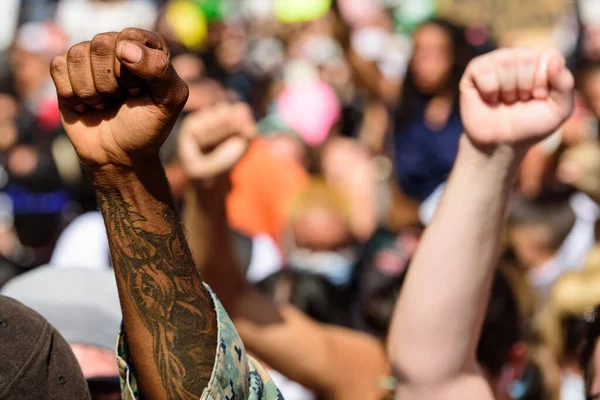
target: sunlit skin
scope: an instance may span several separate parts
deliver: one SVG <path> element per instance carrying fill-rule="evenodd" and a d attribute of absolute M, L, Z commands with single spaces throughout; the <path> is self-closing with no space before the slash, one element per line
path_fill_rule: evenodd
<path fill-rule="evenodd" d="M 75 344 L 70 346 L 81 368 L 85 378 L 102 377 L 114 377 L 119 375 L 118 366 L 115 360 L 114 351 L 103 349 L 97 347 Z"/>

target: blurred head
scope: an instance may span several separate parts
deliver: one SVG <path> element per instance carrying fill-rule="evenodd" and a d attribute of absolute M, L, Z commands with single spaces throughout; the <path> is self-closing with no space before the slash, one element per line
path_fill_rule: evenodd
<path fill-rule="evenodd" d="M 0 392 L 3 398 L 21 400 L 41 398 L 52 400 L 67 399 L 89 399 L 90 395 L 83 375 L 72 352 L 64 338 L 39 314 L 12 298 L 0 295 L 0 350 L 3 361 L 0 365 Z"/>
<path fill-rule="evenodd" d="M 218 63 L 225 71 L 235 71 L 240 67 L 245 57 L 247 46 L 247 35 L 242 25 L 238 24 L 239 25 L 230 25 L 224 26 L 220 33 L 219 39 L 216 44 L 215 51 L 215 56 Z"/>
<path fill-rule="evenodd" d="M 307 155 L 305 147 L 299 139 L 291 135 L 285 134 L 279 134 L 269 138 L 270 151 L 275 155 L 280 158 L 294 161 L 300 165 L 307 165 Z"/>
<path fill-rule="evenodd" d="M 358 258 L 356 240 L 351 232 L 349 216 L 349 202 L 341 192 L 321 181 L 314 181 L 294 201 L 291 209 L 289 226 L 290 238 L 287 248 L 287 257 L 290 267 L 300 270 L 312 272 L 326 277 L 332 283 L 338 285 L 346 285 L 350 282 L 353 270 Z"/>
<path fill-rule="evenodd" d="M 432 20 L 422 24 L 414 31 L 413 40 L 413 55 L 410 61 L 406 77 L 402 86 L 400 105 L 396 118 L 398 123 L 405 123 L 418 116 L 430 97 L 439 94 L 448 94 L 458 98 L 459 82 L 469 61 L 476 55 L 477 50 L 466 42 L 463 28 L 443 20 Z M 453 106 L 458 107 L 457 100 Z"/>
<path fill-rule="evenodd" d="M 290 218 L 290 226 L 295 246 L 314 251 L 331 251 L 352 244 L 352 236 L 349 227 L 349 205 L 343 193 L 321 181 L 313 181 L 293 202 Z"/>
<path fill-rule="evenodd" d="M 520 264 L 531 269 L 540 266 L 554 256 L 571 230 L 575 222 L 575 215 L 567 200 L 557 202 L 535 201 L 520 199 L 513 202 L 509 219 L 508 231 L 510 244 Z"/>
<path fill-rule="evenodd" d="M 577 364 L 579 347 L 585 338 L 585 332 L 588 321 L 595 306 L 600 303 L 600 292 L 598 288 L 600 284 L 600 270 L 591 269 L 566 273 L 553 285 L 548 310 L 548 316 L 547 325 L 544 331 L 546 339 L 556 358 L 562 366 L 569 367 L 573 364 Z"/>
<path fill-rule="evenodd" d="M 15 88 L 19 97 L 26 98 L 36 94 L 50 78 L 49 71 L 50 62 L 53 56 L 64 51 L 67 44 L 67 39 L 63 32 L 54 23 L 44 22 L 39 23 L 27 23 L 20 27 L 17 33 L 11 56 L 11 63 L 15 84 Z"/>
<path fill-rule="evenodd" d="M 413 54 L 410 64 L 410 75 L 415 86 L 418 91 L 424 94 L 433 94 L 438 93 L 448 88 L 457 77 L 453 77 L 455 61 L 455 38 L 450 26 L 437 21 L 430 21 L 421 25 L 414 31 L 413 38 L 414 43 Z"/>
<path fill-rule="evenodd" d="M 205 67 L 204 63 L 200 57 L 191 53 L 184 53 L 171 58 L 171 62 L 177 73 L 188 85 L 190 85 L 199 81 L 205 76 Z"/>
<path fill-rule="evenodd" d="M 74 354 L 83 375 L 87 380 L 94 399 L 111 400 L 120 398 L 119 373 L 114 353 L 121 319 L 121 313 L 114 275 L 111 270 L 95 270 L 84 268 L 62 268 L 54 266 L 43 266 L 21 275 L 8 282 L 2 289 L 3 294 L 15 298 L 36 310 L 50 322 L 64 337 Z"/>
<path fill-rule="evenodd" d="M 276 114 L 271 114 L 262 119 L 258 125 L 260 135 L 268 139 L 269 149 L 271 153 L 282 159 L 294 161 L 300 165 L 307 166 L 308 162 L 308 156 L 306 147 L 297 133 L 283 122 L 280 116 Z"/>

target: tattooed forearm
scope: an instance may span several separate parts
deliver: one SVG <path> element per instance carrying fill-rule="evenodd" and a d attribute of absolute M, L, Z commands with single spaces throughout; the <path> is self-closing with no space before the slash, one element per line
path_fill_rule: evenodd
<path fill-rule="evenodd" d="M 150 196 L 147 202 L 129 198 L 123 191 L 110 187 L 96 187 L 98 202 L 106 223 L 114 266 L 122 275 L 128 295 L 136 311 L 153 338 L 153 357 L 169 399 L 198 399 L 210 380 L 216 352 L 217 323 L 212 299 L 204 287 L 187 245 L 178 215 L 171 205 L 159 202 Z"/>

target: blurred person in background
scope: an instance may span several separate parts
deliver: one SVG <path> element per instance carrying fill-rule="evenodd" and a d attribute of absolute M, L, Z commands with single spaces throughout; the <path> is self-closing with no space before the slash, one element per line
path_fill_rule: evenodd
<path fill-rule="evenodd" d="M 302 140 L 298 133 L 289 127 L 282 121 L 280 116 L 273 114 L 265 117 L 259 121 L 258 127 L 260 135 L 268 140 L 270 147 L 270 151 L 275 155 L 280 158 L 293 161 L 307 169 L 309 168 L 309 162 L 308 149 L 306 145 Z"/>
<path fill-rule="evenodd" d="M 455 160 L 458 149 L 458 140 L 463 131 L 459 110 L 458 95 L 458 83 L 469 60 L 474 54 L 465 41 L 463 29 L 444 21 L 433 20 L 420 25 L 413 33 L 413 51 L 401 96 L 399 108 L 396 112 L 395 141 L 395 168 L 401 189 L 405 193 L 419 201 L 425 200 L 441 184 L 446 180 Z"/>
<path fill-rule="evenodd" d="M 348 288 L 352 282 L 355 268 L 360 256 L 360 250 L 357 239 L 352 233 L 349 201 L 342 192 L 322 182 L 312 181 L 308 187 L 295 198 L 291 206 L 289 215 L 288 226 L 284 232 L 285 257 L 288 268 L 311 273 L 323 277 L 330 283 L 339 288 Z"/>
<path fill-rule="evenodd" d="M 14 278 L 3 287 L 0 293 L 17 300 L 39 313 L 53 325 L 69 344 L 87 381 L 93 400 L 113 400 L 120 399 L 119 371 L 114 354 L 116 339 L 122 319 L 115 280 L 112 272 L 108 270 L 96 271 L 85 268 L 56 268 L 52 266 L 43 266 Z"/>
<path fill-rule="evenodd" d="M 562 371 L 561 399 L 568 400 L 585 400 L 585 384 L 579 358 L 581 345 L 585 341 L 586 328 L 595 306 L 600 303 L 600 292 L 598 288 L 600 281 L 600 275 L 598 270 L 582 270 L 584 271 L 569 272 L 561 276 L 553 286 L 544 317 L 547 318 L 542 332 L 552 351 Z"/>
<path fill-rule="evenodd" d="M 529 282 L 536 290 L 540 301 L 544 300 L 548 295 L 554 281 L 567 270 L 573 268 L 582 268 L 583 260 L 574 259 L 567 249 L 569 245 L 562 247 L 568 239 L 578 241 L 577 232 L 569 239 L 576 222 L 576 217 L 568 201 L 540 201 L 534 202 L 521 199 L 517 199 L 512 203 L 508 225 L 508 234 L 509 242 L 519 264 L 528 269 Z M 585 249 L 583 256 L 587 253 Z"/>
<path fill-rule="evenodd" d="M 385 223 L 388 211 L 389 201 L 389 182 L 380 174 L 381 170 L 369 150 L 358 141 L 347 138 L 337 138 L 331 139 L 324 144 L 320 156 L 320 170 L 324 178 L 328 183 L 342 191 L 348 198 L 350 202 L 350 221 L 353 234 L 362 242 L 368 241 L 379 225 Z"/>

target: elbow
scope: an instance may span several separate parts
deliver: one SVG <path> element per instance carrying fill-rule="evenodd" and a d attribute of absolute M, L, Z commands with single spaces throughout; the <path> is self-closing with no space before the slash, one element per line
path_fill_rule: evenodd
<path fill-rule="evenodd" d="M 399 384 L 414 387 L 439 387 L 451 380 L 458 374 L 463 372 L 466 368 L 458 368 L 455 364 L 450 365 L 440 358 L 440 355 L 435 350 L 423 348 L 416 343 L 398 336 L 390 339 L 387 344 L 387 353 L 393 373 Z"/>

